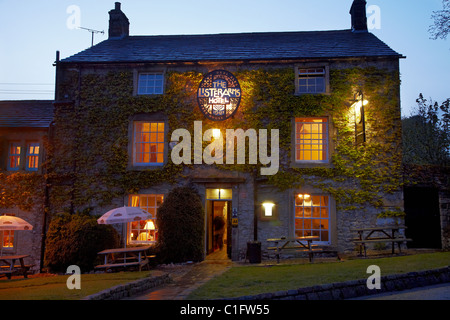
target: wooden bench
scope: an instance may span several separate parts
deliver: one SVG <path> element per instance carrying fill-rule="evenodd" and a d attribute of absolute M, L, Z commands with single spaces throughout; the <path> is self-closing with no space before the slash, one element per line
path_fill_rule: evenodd
<path fill-rule="evenodd" d="M 0 276 L 5 276 L 10 280 L 13 274 L 14 272 L 15 274 L 15 270 L 5 270 L 3 271 L 4 270 L 0 271 Z"/>
<path fill-rule="evenodd" d="M 360 251 L 360 256 L 362 256 L 362 249 L 364 249 L 364 256 L 367 257 L 367 251 L 366 244 L 371 243 L 384 243 L 388 242 L 392 243 L 392 254 L 396 253 L 395 252 L 395 243 L 397 243 L 400 254 L 401 252 L 401 243 L 412 241 L 412 239 L 409 239 L 399 232 L 401 230 L 406 229 L 406 227 L 397 225 L 389 226 L 385 225 L 383 226 L 379 226 L 363 228 L 351 230 L 353 232 L 358 232 L 358 238 L 351 239 L 352 243 L 359 245 Z"/>
<path fill-rule="evenodd" d="M 321 249 L 312 249 L 317 247 L 317 245 L 311 245 L 312 241 L 318 241 L 319 239 L 318 237 L 308 236 L 303 237 L 291 238 L 267 239 L 268 242 L 275 242 L 275 247 L 268 247 L 267 250 L 272 250 L 276 251 L 277 263 L 279 263 L 280 259 L 280 255 L 281 251 L 288 250 L 294 250 L 297 252 L 308 252 L 309 256 L 309 261 L 313 263 L 314 253 L 319 251 L 320 253 Z M 285 244 L 281 245 L 278 245 L 280 242 Z M 305 243 L 302 242 L 307 242 Z"/>
<path fill-rule="evenodd" d="M 20 265 L 14 265 L 13 269 L 9 269 L 11 268 L 7 266 L 0 266 L 0 276 L 5 276 L 10 280 L 12 276 L 18 275 L 22 275 L 25 277 L 23 278 L 28 278 L 28 271 L 35 265 L 26 265 L 23 267 Z"/>
<path fill-rule="evenodd" d="M 412 239 L 404 238 L 388 239 L 384 239 L 380 238 L 382 239 L 358 240 L 360 239 L 351 240 L 356 244 L 358 244 L 362 246 L 364 250 L 364 256 L 367 256 L 367 248 L 366 244 L 369 243 L 384 243 L 388 242 L 392 243 L 392 247 L 396 242 L 398 247 L 399 253 L 401 253 L 401 244 L 405 242 L 409 242 L 413 240 Z M 394 252 L 395 251 L 391 252 L 394 253 Z"/>
<path fill-rule="evenodd" d="M 137 261 L 130 262 L 116 263 L 112 263 L 100 265 L 95 266 L 95 269 L 104 269 L 106 270 L 116 268 L 121 268 L 138 267 L 140 272 L 144 267 L 148 267 L 150 259 L 157 257 L 154 255 L 150 255 L 152 256 L 147 256 L 146 259 L 141 260 L 141 262 Z M 119 260 L 124 260 L 123 258 Z"/>

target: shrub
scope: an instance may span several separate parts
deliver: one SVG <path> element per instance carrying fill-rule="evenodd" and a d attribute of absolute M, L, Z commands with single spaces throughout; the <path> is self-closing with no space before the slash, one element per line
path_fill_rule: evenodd
<path fill-rule="evenodd" d="M 157 222 L 159 233 L 158 245 L 160 258 L 160 262 L 171 263 L 176 263 L 188 261 L 199 261 L 203 260 L 204 250 L 204 214 L 201 199 L 197 191 L 190 187 L 176 187 L 167 196 L 161 207 L 158 209 Z"/>
<path fill-rule="evenodd" d="M 66 213 L 62 213 L 55 216 L 50 223 L 46 239 L 45 264 L 51 272 L 66 272 L 68 266 L 73 265 L 79 266 L 83 273 L 92 270 L 97 257 L 97 253 L 103 250 L 119 246 L 119 236 L 116 230 L 110 225 L 99 225 L 94 217 L 87 214 L 77 214 L 71 215 Z"/>

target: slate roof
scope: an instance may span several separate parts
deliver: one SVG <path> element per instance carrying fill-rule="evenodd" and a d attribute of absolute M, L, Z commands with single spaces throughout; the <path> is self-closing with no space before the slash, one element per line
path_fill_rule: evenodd
<path fill-rule="evenodd" d="M 53 101 L 49 100 L 31 100 L 27 101 L 0 101 L 0 127 L 17 128 L 17 127 L 38 128 L 48 128 L 53 119 Z"/>
<path fill-rule="evenodd" d="M 109 39 L 61 61 L 83 63 L 95 62 L 102 63 L 125 62 L 180 62 L 213 61 L 260 60 L 269 60 L 319 58 L 375 57 L 403 57 L 371 33 L 354 33 L 350 30 L 334 31 L 282 32 L 193 35 L 131 36 L 120 39 Z"/>

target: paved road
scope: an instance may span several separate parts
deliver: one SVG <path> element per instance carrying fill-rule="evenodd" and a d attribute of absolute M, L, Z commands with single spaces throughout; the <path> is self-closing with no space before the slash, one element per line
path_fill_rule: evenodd
<path fill-rule="evenodd" d="M 395 292 L 388 293 L 365 297 L 361 297 L 353 300 L 450 300 L 450 283 L 445 283 L 447 284 L 442 284 L 433 286 L 417 288 L 405 291 Z"/>

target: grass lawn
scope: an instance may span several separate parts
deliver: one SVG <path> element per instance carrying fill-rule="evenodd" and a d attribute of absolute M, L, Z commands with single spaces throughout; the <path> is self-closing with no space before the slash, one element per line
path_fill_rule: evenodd
<path fill-rule="evenodd" d="M 293 289 L 297 289 L 302 287 L 361 279 L 366 279 L 371 275 L 366 273 L 368 266 L 373 265 L 379 266 L 381 270 L 381 276 L 419 271 L 444 267 L 450 265 L 450 252 L 441 252 L 437 253 L 422 254 L 374 259 L 358 259 L 339 262 L 325 262 L 321 263 L 319 258 L 314 264 L 258 266 L 239 266 L 233 267 L 220 276 L 213 279 L 190 294 L 187 298 L 197 300 L 235 297 Z"/>
<path fill-rule="evenodd" d="M 81 290 L 69 290 L 66 285 L 69 275 L 45 277 L 39 277 L 24 279 L 23 277 L 6 281 L 5 278 L 0 279 L 0 300 L 78 300 L 87 296 L 117 285 L 134 281 L 150 275 L 151 271 L 143 272 L 125 272 L 98 274 L 81 274 Z"/>

